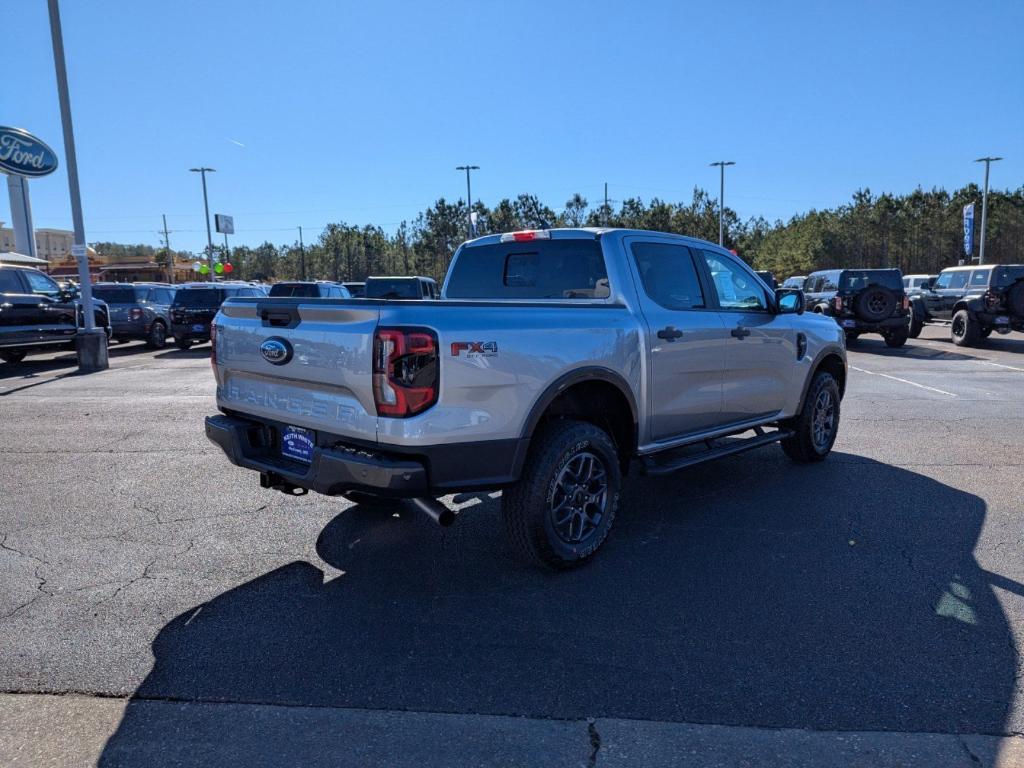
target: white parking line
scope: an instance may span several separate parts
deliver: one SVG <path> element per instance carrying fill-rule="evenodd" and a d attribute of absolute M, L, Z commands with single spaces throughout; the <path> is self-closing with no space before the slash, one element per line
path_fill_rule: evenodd
<path fill-rule="evenodd" d="M 903 383 L 926 390 L 953 397 L 957 397 L 956 394 L 901 378 L 882 373 L 874 372 L 851 365 L 849 366 L 851 369 L 871 375 L 876 375 Z"/>
<path fill-rule="evenodd" d="M 985 360 L 979 360 L 980 363 L 993 366 L 1011 370 L 1020 372 L 1024 372 L 1024 368 L 1016 367 Z"/>

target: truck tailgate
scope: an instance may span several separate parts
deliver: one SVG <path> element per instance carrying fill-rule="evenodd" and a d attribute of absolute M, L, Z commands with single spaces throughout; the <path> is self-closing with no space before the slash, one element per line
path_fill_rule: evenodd
<path fill-rule="evenodd" d="M 377 440 L 377 419 L 372 392 L 372 340 L 379 317 L 379 307 L 306 302 L 302 299 L 257 299 L 236 299 L 224 303 L 217 329 L 218 403 L 221 407 L 255 416 L 360 439 Z M 279 338 L 292 348 L 292 356 L 286 365 L 279 365 L 266 360 L 260 346 L 269 338 Z"/>

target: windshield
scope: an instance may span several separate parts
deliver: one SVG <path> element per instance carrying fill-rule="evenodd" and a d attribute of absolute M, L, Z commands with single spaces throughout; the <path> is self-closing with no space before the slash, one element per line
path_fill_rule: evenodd
<path fill-rule="evenodd" d="M 992 279 L 992 287 L 1005 287 L 1010 285 L 1019 279 L 1024 278 L 1024 265 L 1005 265 L 995 267 Z"/>
<path fill-rule="evenodd" d="M 890 269 L 882 270 L 849 270 L 844 272 L 840 281 L 840 290 L 847 290 L 856 291 L 871 285 L 878 285 L 895 290 L 901 290 L 903 286 L 902 276 L 898 270 Z"/>
<path fill-rule="evenodd" d="M 110 304 L 130 304 L 143 300 L 148 292 L 147 288 L 138 288 L 131 286 L 95 286 L 93 289 L 93 295 L 105 301 Z"/>
<path fill-rule="evenodd" d="M 320 297 L 320 287 L 316 284 L 301 283 L 277 283 L 270 288 L 269 297 Z"/>
<path fill-rule="evenodd" d="M 219 307 L 225 297 L 225 293 L 224 289 L 216 288 L 194 288 L 180 290 L 176 293 L 174 301 L 174 306 L 185 307 L 201 307 L 212 308 Z"/>
<path fill-rule="evenodd" d="M 422 298 L 419 281 L 406 279 L 388 279 L 371 279 L 367 281 L 365 289 L 367 298 L 408 298 L 417 299 Z"/>

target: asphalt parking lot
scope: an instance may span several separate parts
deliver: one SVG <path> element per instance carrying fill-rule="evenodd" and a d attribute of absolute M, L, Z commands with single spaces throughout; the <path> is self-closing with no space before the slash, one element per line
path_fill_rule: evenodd
<path fill-rule="evenodd" d="M 568 574 L 546 575 L 514 562 L 504 545 L 493 495 L 455 497 L 459 518 L 451 529 L 438 529 L 409 509 L 388 515 L 313 494 L 299 499 L 260 489 L 255 475 L 232 466 L 204 436 L 202 418 L 215 410 L 207 346 L 150 353 L 139 344 L 111 347 L 111 370 L 85 377 L 74 375 L 73 355 L 50 355 L 0 367 L 0 419 L 5 435 L 0 477 L 0 689 L 9 693 L 67 693 L 132 698 L 102 740 L 103 764 L 143 764 L 158 730 L 196 747 L 198 732 L 180 706 L 156 712 L 153 702 L 187 702 L 525 718 L 550 722 L 548 755 L 554 760 L 565 721 L 585 723 L 582 764 L 607 762 L 632 739 L 627 729 L 678 723 L 837 732 L 955 734 L 962 759 L 984 761 L 964 738 L 1024 732 L 1018 648 L 1024 633 L 1024 522 L 1024 334 L 995 337 L 982 349 L 954 348 L 945 329 L 930 328 L 899 351 L 870 336 L 853 343 L 839 438 L 829 461 L 812 467 L 792 465 L 775 445 L 658 480 L 632 476 L 611 538 L 594 564 Z"/>

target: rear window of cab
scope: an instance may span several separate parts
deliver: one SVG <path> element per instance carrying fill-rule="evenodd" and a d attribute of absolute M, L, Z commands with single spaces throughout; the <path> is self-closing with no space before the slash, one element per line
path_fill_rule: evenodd
<path fill-rule="evenodd" d="M 447 298 L 480 299 L 602 299 L 611 295 L 603 254 L 599 242 L 591 239 L 560 239 L 467 246 L 461 251 L 449 278 L 446 294 Z"/>

